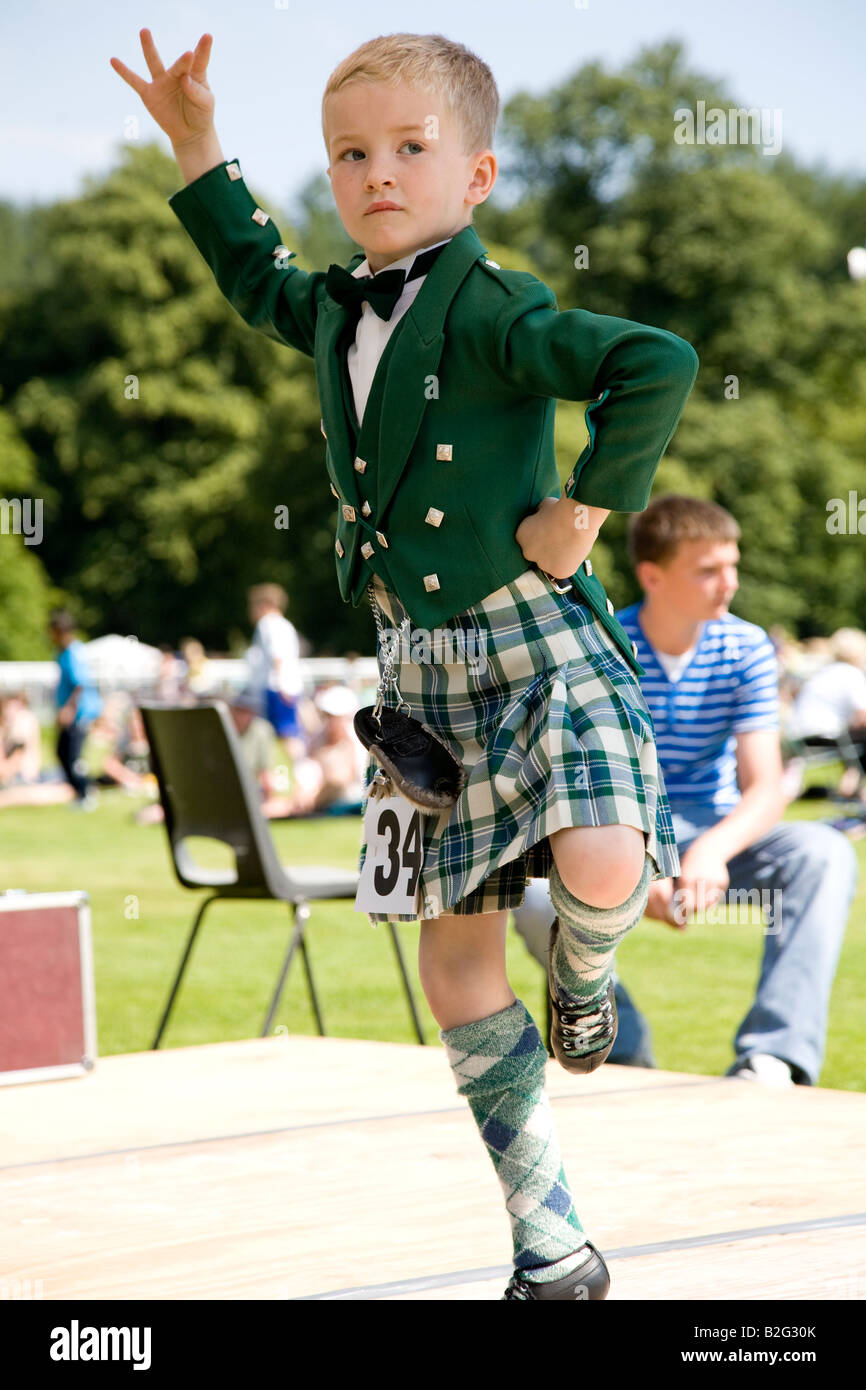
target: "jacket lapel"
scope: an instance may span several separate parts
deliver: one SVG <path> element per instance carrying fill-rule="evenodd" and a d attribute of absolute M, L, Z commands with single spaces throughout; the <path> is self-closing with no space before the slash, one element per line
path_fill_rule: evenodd
<path fill-rule="evenodd" d="M 453 237 L 433 263 L 420 290 L 396 331 L 400 334 L 387 364 L 381 399 L 380 446 L 376 471 L 377 483 L 376 516 L 382 517 L 407 463 L 428 402 L 429 380 L 437 372 L 445 340 L 444 323 L 452 301 L 471 266 L 486 251 L 471 224 Z M 350 316 L 346 308 L 325 296 L 320 307 L 315 346 L 315 359 L 321 404 L 334 468 L 344 496 L 358 498 L 358 476 L 353 467 L 352 436 L 344 405 L 340 377 L 340 356 L 337 344 Z M 365 257 L 359 251 L 345 268 L 352 272 Z"/>

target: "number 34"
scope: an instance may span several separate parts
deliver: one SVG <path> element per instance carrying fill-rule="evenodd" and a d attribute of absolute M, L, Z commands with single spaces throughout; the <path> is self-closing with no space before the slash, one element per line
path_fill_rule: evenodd
<path fill-rule="evenodd" d="M 388 896 L 396 887 L 401 868 L 411 870 L 407 891 L 411 896 L 416 891 L 423 862 L 423 844 L 420 826 L 420 814 L 416 809 L 409 822 L 401 845 L 400 840 L 400 823 L 396 814 L 391 808 L 383 808 L 376 821 L 376 833 L 383 838 L 387 837 L 386 847 L 388 858 L 386 864 L 377 864 L 374 871 L 374 883 L 376 891 L 382 897 Z"/>

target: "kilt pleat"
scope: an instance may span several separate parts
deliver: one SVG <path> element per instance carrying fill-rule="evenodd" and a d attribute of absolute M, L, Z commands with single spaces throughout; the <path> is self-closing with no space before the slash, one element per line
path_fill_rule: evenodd
<path fill-rule="evenodd" d="M 601 622 L 573 588 L 562 595 L 536 570 L 531 568 L 431 634 L 411 627 L 399 647 L 395 668 L 400 692 L 414 717 L 427 724 L 448 743 L 467 770 L 466 786 L 454 808 L 425 818 L 425 857 L 420 879 L 422 916 L 486 912 L 520 906 L 528 877 L 548 877 L 553 861 L 547 836 L 564 827 L 622 824 L 642 829 L 657 879 L 680 874 L 680 862 L 650 715 L 636 676 Z M 397 630 L 406 613 L 399 601 L 376 580 L 374 592 L 385 625 Z M 370 914 L 370 920 L 416 920 L 401 914 Z"/>

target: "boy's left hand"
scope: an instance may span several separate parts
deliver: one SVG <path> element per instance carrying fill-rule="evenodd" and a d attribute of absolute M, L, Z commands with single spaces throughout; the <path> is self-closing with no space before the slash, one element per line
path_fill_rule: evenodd
<path fill-rule="evenodd" d="M 598 533 L 598 525 L 591 525 L 588 507 L 562 495 L 559 499 L 544 498 L 536 511 L 523 519 L 515 532 L 515 538 L 524 556 L 529 562 L 556 579 L 570 578 L 590 553 Z"/>

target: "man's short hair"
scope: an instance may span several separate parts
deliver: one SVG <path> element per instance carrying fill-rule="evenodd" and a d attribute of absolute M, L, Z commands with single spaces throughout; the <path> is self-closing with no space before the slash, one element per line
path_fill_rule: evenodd
<path fill-rule="evenodd" d="M 499 93 L 491 70 L 480 58 L 463 45 L 436 34 L 397 33 L 370 39 L 349 54 L 332 72 L 325 87 L 322 103 L 322 129 L 326 144 L 325 107 L 328 98 L 353 82 L 377 83 L 394 86 L 402 84 L 434 94 L 443 104 L 462 136 L 462 154 L 469 155 L 492 147 L 500 104 Z"/>
<path fill-rule="evenodd" d="M 286 610 L 288 603 L 288 596 L 284 588 L 277 584 L 266 583 L 253 586 L 248 590 L 248 602 L 255 604 L 263 601 L 275 605 L 282 613 Z"/>
<path fill-rule="evenodd" d="M 64 632 L 74 631 L 77 626 L 76 622 L 71 613 L 67 609 L 58 608 L 51 610 L 49 617 L 49 626 L 56 630 Z"/>
<path fill-rule="evenodd" d="M 675 494 L 666 494 L 654 500 L 644 511 L 632 515 L 627 526 L 628 554 L 633 567 L 646 560 L 662 565 L 673 558 L 681 541 L 692 540 L 738 541 L 742 532 L 734 517 L 720 505 L 706 500 Z"/>

